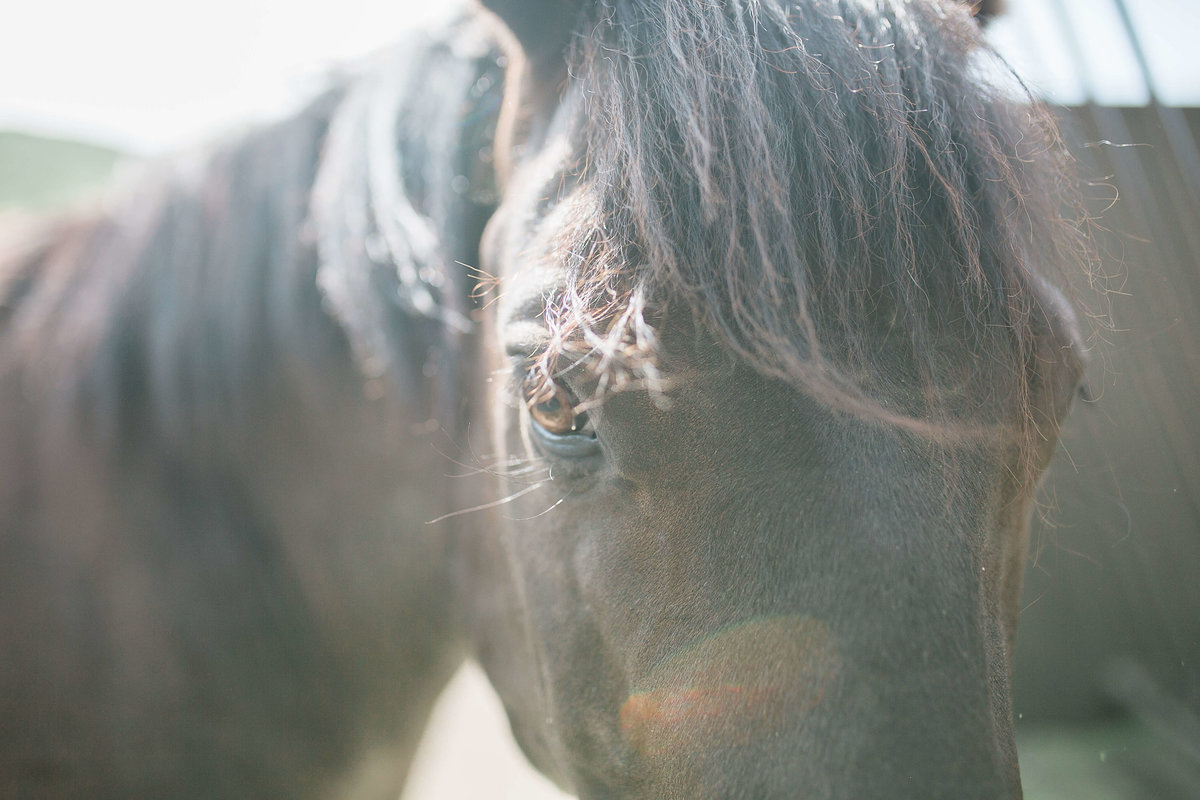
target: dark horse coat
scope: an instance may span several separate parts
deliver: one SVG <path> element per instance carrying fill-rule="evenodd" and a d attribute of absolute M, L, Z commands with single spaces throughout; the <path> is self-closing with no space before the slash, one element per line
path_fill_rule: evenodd
<path fill-rule="evenodd" d="M 4 262 L 0 285 L 0 790 L 7 797 L 386 797 L 396 793 L 434 696 L 465 654 L 484 664 L 530 761 L 583 798 L 999 798 L 1021 794 L 1012 737 L 1010 659 L 1031 504 L 1080 374 L 1079 338 L 1055 280 L 1087 259 L 1077 224 L 1059 214 L 1068 180 L 1054 131 L 1033 108 L 986 84 L 988 54 L 964 8 L 944 2 L 494 2 L 486 12 L 405 43 L 292 118 L 193 162 L 174 163 L 101 215 L 64 222 Z"/>

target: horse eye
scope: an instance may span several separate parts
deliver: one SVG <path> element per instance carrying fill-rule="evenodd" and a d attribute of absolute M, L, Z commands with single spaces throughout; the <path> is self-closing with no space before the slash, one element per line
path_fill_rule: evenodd
<path fill-rule="evenodd" d="M 525 379 L 525 398 L 533 421 L 547 432 L 561 436 L 579 432 L 587 425 L 586 415 L 575 413 L 576 401 L 566 390 L 554 385 L 547 387 L 541 384 L 534 376 Z"/>

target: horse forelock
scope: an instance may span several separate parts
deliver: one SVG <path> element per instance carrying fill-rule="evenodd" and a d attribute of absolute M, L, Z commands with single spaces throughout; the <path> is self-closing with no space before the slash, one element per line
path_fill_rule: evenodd
<path fill-rule="evenodd" d="M 1086 263 L 1089 254 L 1079 220 L 1062 215 L 1063 198 L 1071 194 L 1069 160 L 1047 115 L 1028 100 L 989 86 L 986 70 L 998 64 L 965 8 L 956 3 L 861 0 L 791 3 L 606 0 L 567 56 L 577 93 L 569 104 L 579 155 L 571 193 L 589 193 L 591 215 L 564 229 L 557 248 L 565 259 L 565 286 L 548 310 L 553 340 L 634 365 L 628 372 L 653 375 L 656 309 L 685 302 L 714 337 L 760 372 L 789 382 L 842 410 L 921 430 L 954 426 L 937 399 L 956 378 L 947 367 L 948 341 L 1010 379 L 1017 424 L 1034 426 L 1032 403 L 1046 317 L 1056 313 L 1039 299 L 1038 284 Z M 888 387 L 915 377 L 931 400 L 924 408 L 889 409 Z M 880 351 L 881 336 L 912 355 L 911 375 L 902 376 Z"/>

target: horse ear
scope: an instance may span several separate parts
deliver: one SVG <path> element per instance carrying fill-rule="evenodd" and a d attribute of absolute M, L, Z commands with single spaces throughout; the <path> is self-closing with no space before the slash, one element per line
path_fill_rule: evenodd
<path fill-rule="evenodd" d="M 1006 9 L 1006 5 L 1004 0 L 974 0 L 971 4 L 972 13 L 982 25 L 986 25 L 996 17 L 1002 14 Z"/>
<path fill-rule="evenodd" d="M 511 35 L 511 44 L 519 48 L 521 56 L 538 72 L 554 67 L 565 51 L 576 18 L 585 0 L 477 0 L 480 4 L 500 20 Z"/>
<path fill-rule="evenodd" d="M 580 15 L 589 0 L 477 0 L 478 4 L 499 21 L 498 39 L 508 58 L 503 102 L 496 129 L 495 144 L 496 180 L 503 185 L 511 174 L 521 148 L 540 134 L 558 103 L 567 74 L 566 52 Z"/>

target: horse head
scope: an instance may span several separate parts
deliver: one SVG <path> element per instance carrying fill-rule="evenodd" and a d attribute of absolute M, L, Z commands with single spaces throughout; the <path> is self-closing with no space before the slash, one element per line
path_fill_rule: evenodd
<path fill-rule="evenodd" d="M 1079 334 L 1053 282 L 1079 243 L 1058 212 L 1061 150 L 1029 105 L 986 84 L 989 53 L 966 9 L 938 3 L 491 2 L 509 61 L 495 156 L 503 199 L 482 237 L 481 269 L 493 278 L 483 342 L 492 451 L 497 462 L 492 496 L 508 500 L 478 517 L 471 579 L 477 652 L 506 705 L 517 738 L 535 765 L 585 798 L 1020 797 L 1010 698 L 1011 655 L 1031 508 L 1081 371 Z"/>

